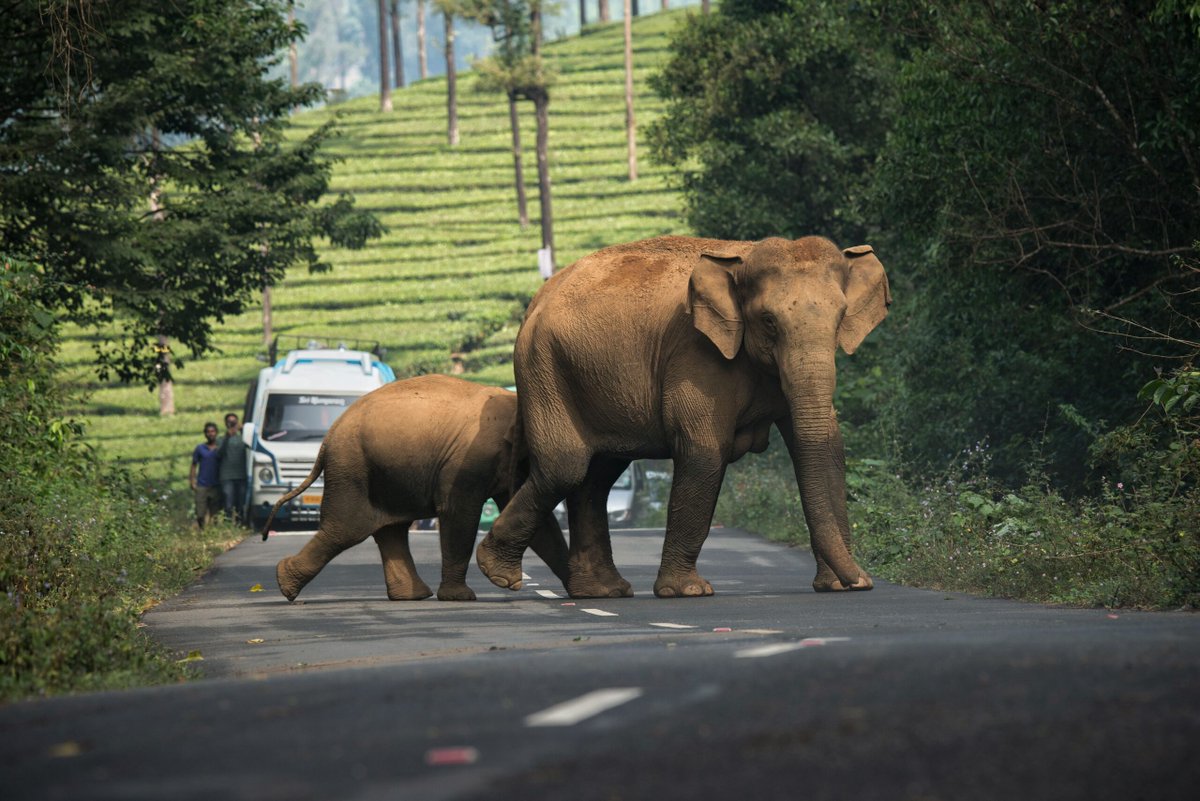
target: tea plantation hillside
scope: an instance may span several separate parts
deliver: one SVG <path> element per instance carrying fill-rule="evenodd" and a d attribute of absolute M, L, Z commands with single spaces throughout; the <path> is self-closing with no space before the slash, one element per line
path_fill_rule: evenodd
<path fill-rule="evenodd" d="M 386 235 L 361 251 L 326 250 L 333 271 L 314 275 L 296 271 L 272 291 L 275 334 L 317 337 L 331 343 L 354 338 L 381 342 L 398 377 L 452 370 L 451 353 L 462 353 L 467 378 L 500 385 L 512 383 L 511 348 L 524 306 L 541 284 L 535 260 L 540 238 L 532 103 L 522 103 L 522 140 L 531 225 L 523 232 L 517 222 L 508 110 L 504 96 L 476 92 L 474 75 L 466 74 L 459 81 L 460 146 L 447 146 L 445 78 L 426 79 L 394 94 L 394 113 L 378 113 L 378 98 L 365 98 L 295 117 L 297 132 L 307 132 L 337 114 L 344 134 L 331 148 L 343 161 L 336 166 L 332 189 L 353 193 L 360 207 L 374 211 L 388 228 Z M 547 45 L 545 54 L 560 74 L 550 104 L 550 154 L 557 263 L 560 268 L 602 246 L 667 233 L 684 233 L 678 195 L 668 188 L 664 171 L 648 162 L 642 147 L 638 182 L 628 182 L 624 122 L 623 34 L 620 23 L 590 29 L 582 36 Z M 204 421 L 218 421 L 227 411 L 241 412 L 247 385 L 263 365 L 261 309 L 256 306 L 240 317 L 226 320 L 216 335 L 222 354 L 187 364 L 175 376 L 176 416 L 159 417 L 157 395 L 144 388 L 97 383 L 88 370 L 93 354 L 84 335 L 68 336 L 63 355 L 69 377 L 90 391 L 80 412 L 89 422 L 89 441 L 122 464 L 143 465 L 150 480 L 177 488 L 185 486 L 191 448 L 200 441 Z M 639 127 L 653 119 L 661 107 L 645 81 L 667 56 L 667 35 L 688 12 L 676 10 L 634 20 L 636 110 Z"/>

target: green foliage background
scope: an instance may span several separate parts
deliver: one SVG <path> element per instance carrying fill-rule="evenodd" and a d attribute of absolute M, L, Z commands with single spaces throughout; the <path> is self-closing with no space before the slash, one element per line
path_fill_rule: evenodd
<path fill-rule="evenodd" d="M 852 359 L 840 360 L 838 402 L 850 458 L 851 515 L 869 564 L 890 578 L 1046 600 L 1149 606 L 1195 604 L 1200 590 L 1197 406 L 1185 408 L 1200 342 L 1200 139 L 1200 4 L 1183 2 L 873 1 L 849 4 L 804 0 L 727 0 L 713 17 L 693 19 L 672 41 L 671 57 L 654 83 L 667 105 L 650 138 L 657 159 L 676 168 L 690 223 L 700 235 L 758 237 L 782 232 L 827 234 L 845 246 L 869 240 L 888 269 L 896 302 L 889 317 Z M 720 507 L 722 518 L 773 527 L 797 517 L 786 461 L 777 456 L 733 466 Z"/>
<path fill-rule="evenodd" d="M 229 525 L 214 525 L 201 532 L 188 529 L 185 514 L 173 514 L 170 490 L 104 460 L 82 441 L 82 425 L 65 411 L 71 399 L 58 379 L 54 361 L 57 337 L 53 314 L 42 299 L 54 293 L 39 269 L 6 259 L 0 279 L 0 470 L 0 654 L 0 701 L 69 690 L 99 690 L 183 679 L 186 667 L 171 660 L 137 629 L 138 616 L 151 603 L 183 588 L 237 532 Z"/>

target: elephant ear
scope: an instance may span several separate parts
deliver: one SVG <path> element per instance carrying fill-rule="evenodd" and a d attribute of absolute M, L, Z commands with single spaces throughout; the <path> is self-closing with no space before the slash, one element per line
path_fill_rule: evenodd
<path fill-rule="evenodd" d="M 869 245 L 861 245 L 845 249 L 843 253 L 848 263 L 845 285 L 845 294 L 847 301 L 847 310 L 839 327 L 837 339 L 839 345 L 846 354 L 853 354 L 863 340 L 887 315 L 892 299 L 888 282 L 883 266 Z"/>
<path fill-rule="evenodd" d="M 736 300 L 732 268 L 741 262 L 741 257 L 709 253 L 702 253 L 692 272 L 689 283 L 687 311 L 692 317 L 695 328 L 711 340 L 727 359 L 733 359 L 740 348 L 743 338 L 744 326 Z"/>

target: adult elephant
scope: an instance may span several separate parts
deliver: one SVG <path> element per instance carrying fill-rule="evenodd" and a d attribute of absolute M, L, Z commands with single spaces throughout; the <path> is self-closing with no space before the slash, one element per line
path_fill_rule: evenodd
<path fill-rule="evenodd" d="M 654 590 L 659 597 L 707 596 L 714 590 L 695 570 L 727 466 L 748 452 L 764 451 L 772 424 L 779 428 L 792 459 L 818 568 L 813 584 L 816 591 L 869 590 L 873 582 L 850 555 L 843 446 L 833 405 L 836 348 L 850 354 L 886 315 L 891 299 L 884 268 L 868 245 L 842 249 L 821 237 L 753 242 L 665 237 L 605 248 L 552 276 L 533 299 L 517 339 L 514 357 L 520 412 L 530 453 L 531 475 L 476 550 L 480 568 L 498 587 L 521 587 L 521 557 L 539 522 L 565 497 L 571 526 L 568 591 L 573 597 L 623 597 L 633 593 L 612 562 L 605 503 L 610 487 L 633 458 L 673 458 L 674 473 L 662 559 Z"/>

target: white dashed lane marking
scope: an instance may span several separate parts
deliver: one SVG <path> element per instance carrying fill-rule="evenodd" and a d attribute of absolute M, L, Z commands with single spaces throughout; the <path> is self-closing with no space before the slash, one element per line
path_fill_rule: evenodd
<path fill-rule="evenodd" d="M 656 627 L 670 629 L 694 629 L 698 627 L 692 625 L 669 623 L 650 623 L 649 625 Z"/>
<path fill-rule="evenodd" d="M 535 592 L 540 596 L 549 599 L 559 599 L 563 597 L 550 590 L 539 589 Z"/>
<path fill-rule="evenodd" d="M 612 617 L 619 616 L 618 613 L 615 613 L 599 609 L 589 608 L 585 608 L 580 611 L 597 616 L 605 617 L 614 616 Z"/>
<path fill-rule="evenodd" d="M 830 637 L 828 638 L 808 638 L 799 642 L 769 644 L 740 650 L 733 655 L 737 658 L 757 658 L 768 657 L 803 649 L 822 646 L 828 643 L 849 641 L 847 637 Z"/>
<path fill-rule="evenodd" d="M 571 726 L 640 697 L 643 693 L 643 689 L 636 687 L 617 687 L 597 690 L 530 715 L 525 718 L 525 725 L 531 727 L 562 726 Z"/>

